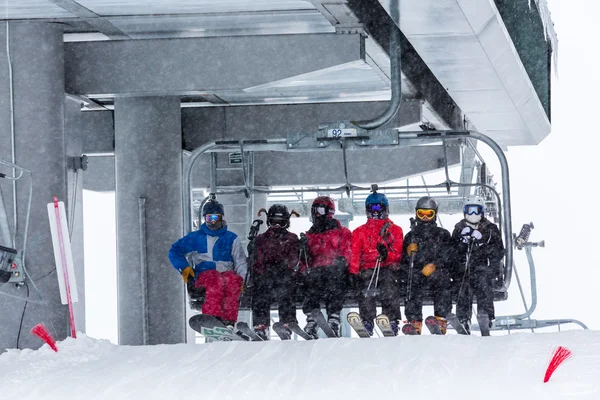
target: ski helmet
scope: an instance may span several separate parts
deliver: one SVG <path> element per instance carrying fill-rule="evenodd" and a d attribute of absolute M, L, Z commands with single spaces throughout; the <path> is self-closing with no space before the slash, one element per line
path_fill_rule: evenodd
<path fill-rule="evenodd" d="M 335 211 L 335 203 L 330 197 L 326 196 L 318 196 L 313 202 L 311 208 L 311 216 L 313 221 L 319 218 L 333 218 Z"/>
<path fill-rule="evenodd" d="M 417 219 L 422 222 L 431 222 L 437 220 L 438 203 L 433 197 L 425 196 L 420 198 L 417 202 L 415 209 Z"/>
<path fill-rule="evenodd" d="M 387 219 L 389 212 L 389 202 L 385 194 L 374 192 L 366 198 L 365 205 L 367 218 L 374 219 Z"/>
<path fill-rule="evenodd" d="M 471 196 L 464 200 L 463 207 L 463 211 L 465 218 L 469 223 L 476 224 L 480 222 L 483 217 L 485 210 L 485 203 L 483 199 L 479 196 Z"/>
<path fill-rule="evenodd" d="M 202 215 L 208 228 L 212 230 L 216 230 L 221 229 L 224 225 L 224 206 L 215 199 L 211 199 L 206 202 L 202 209 Z"/>
<path fill-rule="evenodd" d="M 282 204 L 273 204 L 269 209 L 267 215 L 267 226 L 273 226 L 277 225 L 283 228 L 289 228 L 290 224 L 290 214 L 286 206 Z"/>

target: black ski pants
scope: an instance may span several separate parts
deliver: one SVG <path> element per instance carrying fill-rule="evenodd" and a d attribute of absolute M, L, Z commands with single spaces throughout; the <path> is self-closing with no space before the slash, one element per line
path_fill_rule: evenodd
<path fill-rule="evenodd" d="M 387 267 L 380 268 L 378 279 L 375 269 L 368 269 L 360 272 L 361 280 L 361 290 L 358 294 L 358 299 L 359 313 L 363 321 L 368 321 L 372 322 L 376 316 L 376 302 L 379 298 L 382 308 L 382 313 L 386 315 L 390 321 L 400 320 L 401 316 L 400 308 L 401 300 L 399 296 L 400 278 L 400 271 Z M 377 295 L 373 297 L 372 293 L 375 288 Z M 371 289 L 367 290 L 371 281 Z M 377 279 L 377 286 L 374 284 Z"/>
<path fill-rule="evenodd" d="M 254 326 L 262 324 L 270 326 L 270 314 L 271 304 L 278 303 L 279 320 L 283 323 L 298 322 L 296 316 L 296 305 L 294 300 L 295 280 L 295 272 L 288 269 L 276 268 L 272 268 L 262 274 L 253 276 L 252 299 L 252 312 L 253 322 Z"/>
<path fill-rule="evenodd" d="M 410 292 L 407 288 L 407 296 L 405 310 L 406 317 L 408 321 L 423 321 L 423 316 L 422 311 L 423 303 L 424 289 L 429 288 L 433 297 L 434 311 L 435 316 L 445 317 L 452 310 L 452 301 L 450 273 L 444 269 L 438 269 L 427 278 L 422 274 L 420 269 L 417 268 L 412 270 L 412 284 L 408 278 L 407 281 L 410 286 Z"/>
<path fill-rule="evenodd" d="M 321 301 L 324 302 L 327 315 L 335 314 L 340 315 L 344 302 L 347 289 L 347 267 L 344 263 L 343 265 L 335 265 L 324 267 L 314 267 L 309 269 L 305 279 L 305 297 L 303 305 L 303 311 L 307 316 L 315 309 L 321 309 Z"/>
<path fill-rule="evenodd" d="M 454 276 L 454 283 L 457 287 L 457 301 L 456 314 L 460 321 L 471 320 L 473 300 L 475 296 L 477 300 L 477 308 L 478 312 L 483 311 L 486 313 L 491 321 L 495 319 L 495 315 L 493 291 L 493 282 L 495 271 L 490 271 L 487 266 L 467 268 L 463 276 Z"/>

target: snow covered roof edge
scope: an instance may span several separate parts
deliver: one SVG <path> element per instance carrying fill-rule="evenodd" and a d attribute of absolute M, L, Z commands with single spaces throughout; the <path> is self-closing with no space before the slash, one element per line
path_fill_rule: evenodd
<path fill-rule="evenodd" d="M 550 41 L 553 53 L 553 60 L 554 68 L 557 73 L 558 70 L 558 40 L 556 32 L 554 28 L 554 24 L 551 18 L 551 14 L 546 0 L 534 0 L 541 18 L 544 29 L 545 39 Z M 532 0 L 529 0 L 529 8 L 531 8 Z"/>

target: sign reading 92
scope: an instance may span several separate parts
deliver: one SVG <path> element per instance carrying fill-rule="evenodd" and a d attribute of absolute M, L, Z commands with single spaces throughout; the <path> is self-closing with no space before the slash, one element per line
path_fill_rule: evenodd
<path fill-rule="evenodd" d="M 358 136 L 358 132 L 357 129 L 351 128 L 340 129 L 342 128 L 338 129 L 328 129 L 327 132 L 327 137 L 331 138 L 352 137 Z"/>

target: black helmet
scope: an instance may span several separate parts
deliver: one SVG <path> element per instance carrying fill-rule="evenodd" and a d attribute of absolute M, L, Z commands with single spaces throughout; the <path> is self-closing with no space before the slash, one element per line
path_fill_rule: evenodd
<path fill-rule="evenodd" d="M 207 215 L 208 214 L 219 214 L 224 215 L 224 209 L 223 205 L 216 200 L 210 199 L 212 200 L 207 201 L 203 207 L 202 210 L 202 215 L 203 217 Z"/>
<path fill-rule="evenodd" d="M 429 223 L 435 221 L 437 218 L 438 205 L 436 200 L 430 196 L 426 196 L 418 199 L 415 209 L 416 217 L 418 221 L 425 223 Z"/>
<path fill-rule="evenodd" d="M 267 225 L 270 226 L 278 225 L 283 228 L 289 228 L 290 224 L 290 213 L 285 205 L 281 204 L 273 204 L 269 209 L 267 213 Z"/>
<path fill-rule="evenodd" d="M 425 197 L 420 198 L 417 202 L 415 209 L 432 209 L 436 211 L 438 210 L 438 206 L 437 202 L 434 198 L 429 196 L 425 196 Z"/>

